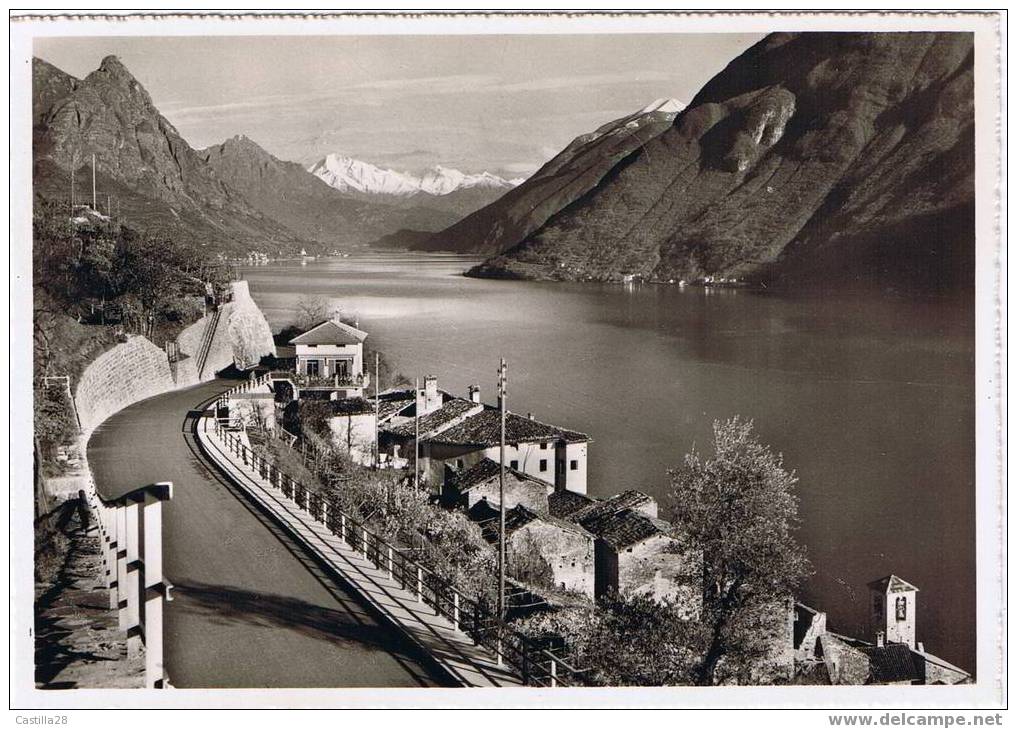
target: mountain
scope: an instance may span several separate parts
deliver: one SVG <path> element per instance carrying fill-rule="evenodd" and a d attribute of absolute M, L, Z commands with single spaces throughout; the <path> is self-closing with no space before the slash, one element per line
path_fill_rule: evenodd
<path fill-rule="evenodd" d="M 352 198 L 373 203 L 382 203 L 407 210 L 407 215 L 398 227 L 414 229 L 418 232 L 430 232 L 442 230 L 467 215 L 491 203 L 523 180 L 507 180 L 488 172 L 468 174 L 455 169 L 436 166 L 419 175 L 382 168 L 367 162 L 331 153 L 309 167 L 308 171 L 335 189 Z M 397 228 L 390 227 L 385 233 L 390 233 Z M 379 245 L 391 244 L 383 241 Z"/>
<path fill-rule="evenodd" d="M 494 255 L 514 247 L 547 222 L 551 216 L 568 207 L 600 185 L 607 175 L 634 152 L 670 127 L 682 104 L 675 99 L 659 99 L 643 109 L 604 125 L 592 132 L 579 136 L 529 178 L 487 206 L 472 213 L 450 227 L 432 236 L 415 240 L 412 247 L 423 250 L 437 250 Z"/>
<path fill-rule="evenodd" d="M 420 176 L 409 173 L 380 168 L 370 163 L 337 154 L 330 154 L 310 166 L 308 171 L 341 192 L 400 197 L 409 197 L 424 194 L 432 196 L 444 196 L 459 190 L 478 189 L 504 191 L 512 188 L 519 181 L 509 181 L 487 172 L 476 174 L 466 174 L 458 170 L 436 166 Z"/>
<path fill-rule="evenodd" d="M 199 155 L 217 174 L 256 208 L 301 236 L 329 246 L 363 244 L 409 225 L 436 231 L 457 219 L 456 215 L 437 209 L 399 207 L 353 198 L 332 187 L 297 163 L 279 160 L 246 136 L 238 135 L 220 144 L 200 151 Z"/>
<path fill-rule="evenodd" d="M 255 208 L 236 190 L 227 185 L 156 109 L 148 93 L 115 56 L 104 58 L 99 68 L 80 81 L 39 59 L 33 61 L 34 184 L 36 195 L 66 202 L 70 195 L 72 170 L 77 177 L 76 198 L 80 203 L 91 196 L 91 161 L 94 154 L 99 201 L 115 199 L 119 212 L 140 227 L 194 240 L 201 244 L 240 252 L 257 246 L 270 250 L 300 247 L 303 238 Z"/>
<path fill-rule="evenodd" d="M 973 286 L 974 199 L 973 38 L 966 33 L 783 33 L 770 35 L 737 58 L 707 84 L 665 130 L 633 147 L 578 198 L 555 201 L 539 228 L 531 228 L 506 251 L 503 230 L 519 230 L 518 215 L 496 203 L 438 235 L 444 237 L 473 218 L 483 220 L 474 233 L 498 244 L 502 253 L 473 270 L 472 275 L 579 280 L 617 280 L 630 274 L 652 280 L 698 280 L 710 277 L 749 279 L 769 285 L 879 287 L 925 293 Z M 574 174 L 550 169 L 546 187 L 570 184 Z M 505 196 L 526 194 L 528 182 Z"/>

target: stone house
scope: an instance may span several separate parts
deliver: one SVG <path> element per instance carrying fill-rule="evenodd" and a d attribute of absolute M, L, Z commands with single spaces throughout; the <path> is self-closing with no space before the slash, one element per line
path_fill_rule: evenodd
<path fill-rule="evenodd" d="M 592 598 L 594 594 L 595 573 L 594 568 L 595 552 L 593 535 L 575 523 L 555 518 L 519 504 L 505 513 L 506 571 L 512 578 L 537 587 L 554 588 L 576 592 Z M 499 523 L 497 517 L 486 520 L 483 530 L 485 537 L 492 545 L 497 545 L 499 538 Z"/>
<path fill-rule="evenodd" d="M 497 510 L 500 500 L 500 464 L 492 459 L 484 459 L 473 466 L 446 479 L 443 485 L 441 497 L 442 503 L 448 507 L 461 507 L 471 511 L 482 502 Z M 510 468 L 505 468 L 505 505 L 507 510 L 522 505 L 536 512 L 547 513 L 549 495 L 554 493 L 554 487 L 542 481 Z"/>
<path fill-rule="evenodd" d="M 595 593 L 598 597 L 612 590 L 623 596 L 645 595 L 657 600 L 672 600 L 679 604 L 689 617 L 698 615 L 702 606 L 702 552 L 689 544 L 672 524 L 638 510 L 629 508 L 618 511 L 602 511 L 595 516 L 582 519 L 571 518 L 596 536 L 595 551 L 596 575 Z"/>

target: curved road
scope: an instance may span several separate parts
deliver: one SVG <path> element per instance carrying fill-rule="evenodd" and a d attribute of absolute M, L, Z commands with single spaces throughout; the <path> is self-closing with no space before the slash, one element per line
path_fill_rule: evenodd
<path fill-rule="evenodd" d="M 374 618 L 345 585 L 328 575 L 239 492 L 198 458 L 191 411 L 234 384 L 221 379 L 140 402 L 112 416 L 93 433 L 88 445 L 88 459 L 100 490 L 122 491 L 158 481 L 173 481 L 173 498 L 164 505 L 164 570 L 174 589 L 166 611 L 165 658 L 170 682 L 177 687 L 405 687 L 441 685 L 441 679 L 392 628 Z"/>

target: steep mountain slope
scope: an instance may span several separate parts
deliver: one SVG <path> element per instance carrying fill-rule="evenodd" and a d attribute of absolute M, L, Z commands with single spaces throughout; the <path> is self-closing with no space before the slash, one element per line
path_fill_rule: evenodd
<path fill-rule="evenodd" d="M 807 33 L 771 35 L 744 53 L 706 85 L 669 128 L 616 164 L 588 194 L 556 209 L 515 248 L 473 270 L 475 275 L 610 281 L 630 274 L 656 280 L 750 277 L 771 284 L 888 285 L 925 291 L 972 286 L 974 232 L 973 45 L 970 33 Z M 506 218 L 488 220 L 488 231 L 509 224 Z"/>
<path fill-rule="evenodd" d="M 258 247 L 274 250 L 297 247 L 303 239 L 251 206 L 242 196 L 225 184 L 154 106 L 149 95 L 115 56 L 103 59 L 99 68 L 80 81 L 37 59 L 34 64 L 33 114 L 34 118 L 34 183 L 37 194 L 65 201 L 69 196 L 71 169 L 76 171 L 79 182 L 91 177 L 91 158 L 94 153 L 101 196 L 115 195 L 121 212 L 141 227 L 194 239 L 204 244 L 238 251 Z M 83 185 L 79 185 L 77 199 L 84 200 Z"/>
<path fill-rule="evenodd" d="M 635 113 L 608 123 L 593 132 L 579 136 L 523 183 L 502 195 L 499 199 L 431 237 L 416 243 L 413 247 L 424 250 L 439 250 L 493 255 L 512 248 L 545 223 L 548 218 L 590 192 L 624 159 L 670 126 L 682 104 L 674 99 L 661 99 Z"/>
<path fill-rule="evenodd" d="M 439 210 L 411 210 L 395 206 L 355 199 L 336 190 L 298 164 L 279 160 L 242 134 L 199 152 L 199 156 L 225 181 L 255 207 L 300 235 L 326 245 L 362 244 L 406 226 L 413 225 L 435 230 L 457 219 L 455 215 Z"/>

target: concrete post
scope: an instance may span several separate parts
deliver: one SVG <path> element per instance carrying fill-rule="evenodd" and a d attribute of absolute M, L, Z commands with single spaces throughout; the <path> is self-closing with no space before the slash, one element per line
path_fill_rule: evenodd
<path fill-rule="evenodd" d="M 346 541 L 346 519 L 345 514 L 341 513 L 340 518 L 340 536 L 341 540 Z"/>
<path fill-rule="evenodd" d="M 417 573 L 416 594 L 418 603 L 422 602 L 423 598 L 423 585 L 422 570 L 419 566 L 417 569 Z"/>
<path fill-rule="evenodd" d="M 142 520 L 143 529 L 142 558 L 145 594 L 143 627 L 146 655 L 146 688 L 163 688 L 165 678 L 163 640 L 163 622 L 164 600 L 168 598 L 168 587 L 164 584 L 162 564 L 162 499 L 150 491 L 145 492 Z M 163 488 L 166 499 L 171 496 L 172 483 L 164 482 L 156 485 Z"/>
<path fill-rule="evenodd" d="M 328 521 L 328 502 L 323 498 L 319 497 L 320 511 L 320 523 L 327 525 Z"/>
<path fill-rule="evenodd" d="M 126 537 L 126 580 L 124 593 L 126 598 L 126 606 L 122 605 L 125 601 L 121 599 L 121 610 L 126 612 L 128 647 L 128 657 L 139 656 L 143 643 L 141 616 L 141 581 L 142 577 L 141 542 L 143 525 L 141 519 L 141 502 L 131 497 L 122 508 L 125 514 L 124 522 Z"/>
<path fill-rule="evenodd" d="M 387 565 L 388 577 L 390 580 L 393 579 L 393 551 L 391 545 L 387 549 Z"/>
<path fill-rule="evenodd" d="M 557 662 L 552 654 L 550 662 L 550 683 L 552 688 L 557 687 Z"/>
<path fill-rule="evenodd" d="M 460 631 L 459 618 L 459 593 L 455 590 L 453 593 L 453 624 L 456 631 Z"/>
<path fill-rule="evenodd" d="M 361 526 L 362 536 L 362 552 L 365 559 L 368 559 L 368 533 L 365 527 Z"/>
<path fill-rule="evenodd" d="M 115 513 L 116 529 L 118 537 L 116 550 L 116 562 L 117 580 L 116 601 L 118 612 L 118 626 L 120 630 L 126 632 L 129 627 L 126 590 L 128 581 L 127 574 L 127 548 L 126 525 L 126 511 L 123 505 L 114 506 Z"/>
<path fill-rule="evenodd" d="M 106 532 L 106 538 L 104 558 L 107 572 L 107 586 L 109 593 L 109 608 L 113 610 L 118 609 L 118 575 L 117 571 L 118 557 L 117 509 L 100 503 L 98 507 L 102 514 Z"/>

